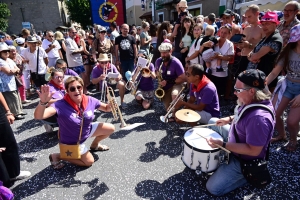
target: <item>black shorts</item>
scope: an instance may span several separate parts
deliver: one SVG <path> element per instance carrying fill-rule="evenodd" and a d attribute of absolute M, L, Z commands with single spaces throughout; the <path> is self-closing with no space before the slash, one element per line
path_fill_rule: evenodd
<path fill-rule="evenodd" d="M 34 72 L 31 73 L 31 78 L 33 81 L 36 87 L 40 87 L 40 86 L 48 83 L 45 79 L 45 74 L 38 74 Z"/>

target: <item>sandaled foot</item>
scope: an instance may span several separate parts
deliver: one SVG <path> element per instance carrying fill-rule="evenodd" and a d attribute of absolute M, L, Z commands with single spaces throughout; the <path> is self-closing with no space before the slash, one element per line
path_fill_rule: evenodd
<path fill-rule="evenodd" d="M 292 152 L 296 151 L 297 147 L 297 141 L 292 141 L 290 140 L 286 146 L 285 145 L 284 150 L 291 152 Z"/>
<path fill-rule="evenodd" d="M 284 136 L 278 135 L 280 136 L 273 137 L 271 138 L 270 143 L 273 143 L 281 141 L 287 141 L 287 138 L 285 134 Z"/>
<path fill-rule="evenodd" d="M 168 123 L 175 122 L 176 122 L 176 119 L 173 115 L 171 118 L 170 116 L 167 120 Z"/>
<path fill-rule="evenodd" d="M 105 145 L 100 145 L 99 143 L 98 147 L 94 148 L 90 147 L 90 151 L 93 152 L 101 151 L 105 151 L 109 150 L 109 147 Z"/>
<path fill-rule="evenodd" d="M 49 160 L 51 164 L 51 166 L 54 168 L 52 169 L 58 170 L 64 167 L 64 164 L 60 161 L 53 161 L 52 154 L 49 155 Z"/>

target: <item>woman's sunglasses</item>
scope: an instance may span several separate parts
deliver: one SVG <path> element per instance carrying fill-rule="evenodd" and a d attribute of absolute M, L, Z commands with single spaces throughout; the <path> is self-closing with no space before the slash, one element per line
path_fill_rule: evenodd
<path fill-rule="evenodd" d="M 82 86 L 80 85 L 75 86 L 77 87 L 72 86 L 69 88 L 70 92 L 75 92 L 77 88 L 78 92 L 80 90 L 82 90 Z"/>

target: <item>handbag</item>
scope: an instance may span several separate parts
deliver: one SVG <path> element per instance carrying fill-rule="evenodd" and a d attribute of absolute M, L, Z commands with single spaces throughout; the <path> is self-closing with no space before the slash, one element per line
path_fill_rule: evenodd
<path fill-rule="evenodd" d="M 59 142 L 60 154 L 60 158 L 65 159 L 79 159 L 81 158 L 80 149 L 80 142 L 82 133 L 83 121 L 83 116 L 82 118 L 80 132 L 78 141 L 76 145 L 71 145 L 60 143 Z M 58 138 L 60 138 L 59 135 L 60 135 L 58 130 Z"/>
<path fill-rule="evenodd" d="M 16 85 L 18 88 L 23 86 L 23 83 L 21 79 L 18 75 L 15 75 L 15 79 Z"/>
<path fill-rule="evenodd" d="M 37 55 L 37 61 L 36 72 L 32 72 L 31 75 L 32 80 L 38 80 L 39 78 L 38 72 L 39 60 L 39 48 L 38 46 Z"/>
<path fill-rule="evenodd" d="M 268 184 L 272 182 L 272 179 L 267 166 L 268 162 L 269 154 L 269 143 L 267 149 L 266 153 L 266 157 L 263 159 L 259 158 L 251 160 L 246 160 L 242 159 L 240 154 L 238 154 L 239 156 L 237 157 L 240 163 L 241 169 L 243 175 L 247 181 L 249 183 L 255 187 L 258 188 L 263 188 L 267 186 Z M 234 136 L 237 143 L 240 143 L 239 137 L 238 137 L 236 129 L 236 125 L 234 123 Z M 274 120 L 274 116 L 270 109 L 265 109 L 268 110 L 272 115 Z M 245 108 L 239 117 L 240 119 L 244 113 Z M 258 105 L 257 106 L 253 106 L 255 107 L 259 107 L 266 108 Z M 252 108 L 254 108 L 253 107 L 249 107 Z"/>

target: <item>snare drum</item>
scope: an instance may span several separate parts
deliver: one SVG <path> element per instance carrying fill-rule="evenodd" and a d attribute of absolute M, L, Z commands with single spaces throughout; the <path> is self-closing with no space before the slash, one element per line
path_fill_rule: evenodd
<path fill-rule="evenodd" d="M 203 137 L 210 138 L 210 137 L 216 139 L 223 140 L 221 136 L 216 132 L 210 129 L 206 128 L 192 128 L 185 133 L 184 138 L 184 147 L 181 159 L 186 166 L 193 170 L 200 170 L 203 172 L 208 173 L 216 170 L 219 165 L 219 160 L 220 148 L 213 148 L 209 146 L 206 140 L 197 134 L 201 134 Z"/>

